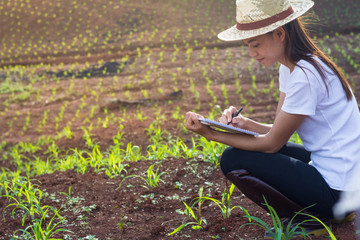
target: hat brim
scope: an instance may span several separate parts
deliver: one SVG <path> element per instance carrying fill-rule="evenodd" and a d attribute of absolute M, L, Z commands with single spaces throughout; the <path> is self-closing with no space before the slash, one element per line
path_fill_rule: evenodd
<path fill-rule="evenodd" d="M 284 19 L 274 23 L 268 26 L 257 29 L 251 30 L 238 30 L 236 25 L 218 34 L 218 38 L 224 41 L 233 41 L 242 40 L 258 36 L 272 31 L 294 20 L 302 15 L 310 9 L 314 4 L 314 2 L 310 0 L 291 0 L 290 2 L 295 12 Z"/>

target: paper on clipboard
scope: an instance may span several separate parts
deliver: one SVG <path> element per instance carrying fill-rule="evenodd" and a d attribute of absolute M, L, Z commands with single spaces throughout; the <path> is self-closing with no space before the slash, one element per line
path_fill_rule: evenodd
<path fill-rule="evenodd" d="M 234 127 L 232 126 L 223 124 L 219 122 L 214 121 L 209 119 L 203 118 L 199 118 L 199 121 L 203 124 L 218 128 L 229 132 L 234 133 L 247 134 L 256 136 L 260 134 L 258 133 L 243 129 Z"/>

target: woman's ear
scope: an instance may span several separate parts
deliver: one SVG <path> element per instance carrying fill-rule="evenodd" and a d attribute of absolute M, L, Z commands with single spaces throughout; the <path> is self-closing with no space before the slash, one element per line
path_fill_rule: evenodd
<path fill-rule="evenodd" d="M 275 29 L 273 33 L 274 33 L 274 37 L 275 37 L 281 41 L 282 42 L 284 42 L 285 38 L 285 31 L 283 27 L 278 27 L 280 28 Z"/>

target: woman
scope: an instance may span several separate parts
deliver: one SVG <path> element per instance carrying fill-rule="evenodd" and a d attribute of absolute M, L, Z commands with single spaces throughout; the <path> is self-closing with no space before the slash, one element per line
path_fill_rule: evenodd
<path fill-rule="evenodd" d="M 349 84 L 340 70 L 314 43 L 307 33 L 299 17 L 309 10 L 315 4 L 310 0 L 237 0 L 237 8 L 236 25 L 220 33 L 218 37 L 224 41 L 241 40 L 249 47 L 249 55 L 267 67 L 280 61 L 279 78 L 280 97 L 273 125 L 262 124 L 240 115 L 233 118 L 237 110 L 233 107 L 226 109 L 219 121 L 225 124 L 231 121 L 233 126 L 261 133 L 257 136 L 224 133 L 217 131 L 199 122 L 200 115 L 192 112 L 187 112 L 185 127 L 211 140 L 230 145 L 221 156 L 221 168 L 225 176 L 229 179 L 248 197 L 265 209 L 263 196 L 281 217 L 291 218 L 295 212 L 307 207 L 311 214 L 319 217 L 329 225 L 329 219 L 333 217 L 332 208 L 339 198 L 340 193 L 344 191 L 355 191 L 360 189 L 359 183 L 350 182 L 351 177 L 356 174 L 354 169 L 360 160 L 360 116 L 358 106 Z M 302 225 L 308 234 L 321 234 L 327 231 L 321 225 L 312 222 Z M 296 130 L 304 145 L 300 145 L 288 143 L 289 138 Z M 305 219 L 298 217 L 297 223 Z"/>

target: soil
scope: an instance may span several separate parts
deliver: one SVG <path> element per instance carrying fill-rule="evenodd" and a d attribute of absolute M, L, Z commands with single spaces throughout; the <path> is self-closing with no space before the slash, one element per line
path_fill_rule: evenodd
<path fill-rule="evenodd" d="M 160 162 L 160 172 L 167 172 L 162 178 L 165 182 L 150 190 L 141 186 L 145 184 L 137 178 L 128 178 L 121 183 L 122 178 L 109 179 L 106 175 L 92 172 L 81 175 L 73 171 L 60 172 L 36 177 L 33 182 L 39 184 L 42 190 L 46 191 L 49 195 L 55 194 L 54 201 L 48 198 L 43 202 L 58 209 L 68 200 L 63 193 L 68 193 L 71 186 L 71 197 L 81 199 L 73 204 L 67 204 L 63 209 L 62 214 L 70 224 L 66 227 L 73 233 L 66 233 L 74 239 L 79 239 L 93 235 L 98 239 L 249 239 L 263 239 L 264 229 L 254 225 L 241 226 L 248 222 L 244 213 L 239 208 L 235 208 L 228 219 L 224 219 L 221 214 L 220 208 L 210 201 L 203 203 L 201 214 L 208 223 L 200 230 L 194 230 L 189 226 L 171 236 L 166 236 L 180 225 L 190 221 L 187 216 L 178 212 L 180 210 L 185 211 L 184 202 L 190 205 L 195 201 L 200 187 L 204 188 L 203 194 L 211 194 L 211 197 L 221 200 L 221 195 L 226 186 L 231 186 L 225 180 L 219 168 L 209 163 L 199 160 L 174 159 L 170 158 Z M 231 205 L 245 207 L 252 216 L 259 217 L 270 225 L 271 219 L 264 210 L 253 203 L 239 191 L 235 189 L 231 199 Z M 21 227 L 21 218 L 12 219 L 10 210 L 5 210 L 5 219 L 0 229 L 1 239 L 9 239 L 8 234 Z M 340 224 L 333 224 L 332 229 L 337 239 L 349 240 L 356 239 L 354 235 L 354 221 Z M 143 161 L 129 163 L 128 175 L 137 174 L 146 172 L 151 163 Z M 0 210 L 3 210 L 7 203 L 4 198 L 0 200 Z M 330 239 L 326 236 L 314 237 L 311 239 Z M 81 209 L 89 207 L 93 206 L 92 210 L 87 212 Z"/>
<path fill-rule="evenodd" d="M 231 105 L 244 106 L 244 113 L 256 121 L 271 123 L 274 119 L 277 100 L 277 66 L 265 69 L 258 63 L 252 63 L 247 55 L 247 48 L 239 43 L 223 43 L 213 39 L 205 39 L 200 35 L 187 40 L 199 39 L 199 44 L 194 46 L 189 60 L 186 53 L 187 47 L 179 41 L 179 51 L 174 62 L 174 42 L 164 42 L 165 51 L 159 42 L 150 43 L 150 49 L 144 49 L 140 55 L 136 49 L 147 45 L 146 41 L 133 42 L 123 50 L 106 53 L 112 46 L 117 46 L 117 41 L 108 44 L 109 49 L 93 49 L 90 55 L 83 49 L 71 53 L 35 56 L 3 57 L 3 71 L 0 75 L 0 83 L 10 74 L 14 83 L 21 83 L 34 89 L 26 100 L 14 100 L 20 94 L 7 92 L 0 94 L 0 101 L 9 103 L 0 106 L 0 135 L 5 146 L 1 148 L 0 168 L 15 171 L 15 166 L 9 154 L 10 149 L 20 142 L 34 143 L 42 136 L 53 138 L 62 156 L 70 154 L 72 149 L 88 149 L 83 138 L 83 127 L 92 128 L 92 138 L 104 152 L 113 144 L 113 138 L 119 130 L 123 135 L 124 147 L 128 143 L 139 146 L 144 153 L 150 142 L 147 130 L 160 114 L 161 118 L 155 122 L 173 138 L 179 137 L 191 146 L 191 140 L 195 135 L 184 130 L 182 116 L 188 111 L 196 111 L 206 116 L 215 109 L 223 109 Z M 199 188 L 203 187 L 204 193 L 218 200 L 229 185 L 216 164 L 197 159 L 168 158 L 164 160 L 157 160 L 160 172 L 165 172 L 158 187 L 150 189 L 143 187 L 144 181 L 137 177 L 130 177 L 121 183 L 123 177 L 109 178 L 103 173 L 90 169 L 84 175 L 71 170 L 36 176 L 32 179 L 47 195 L 42 202 L 58 209 L 62 207 L 61 215 L 67 217 L 64 226 L 73 232 L 57 234 L 61 239 L 90 239 L 92 235 L 98 239 L 262 239 L 265 231 L 257 225 L 246 225 L 247 219 L 239 208 L 235 208 L 228 219 L 224 219 L 217 205 L 209 201 L 203 203 L 201 214 L 208 223 L 201 229 L 192 229 L 190 225 L 170 237 L 166 235 L 190 219 L 182 212 L 185 208 L 184 202 L 190 205 L 198 195 Z M 348 49 L 344 39 L 357 40 L 358 26 L 344 16 L 359 16 L 356 7 L 346 7 L 347 12 L 335 11 L 336 18 L 330 18 L 327 10 L 328 1 L 320 0 L 316 2 L 315 13 L 327 20 L 328 25 L 315 27 L 315 31 L 331 50 L 332 55 L 347 74 L 358 100 L 360 96 L 360 78 L 358 72 L 334 47 L 334 41 L 343 49 Z M 25 228 L 21 222 L 21 217 L 12 217 L 11 208 L 5 209 L 9 202 L 1 196 L 0 209 L 4 217 L 0 226 L 0 239 L 9 239 L 16 230 Z M 271 226 L 271 219 L 264 210 L 252 202 L 235 188 L 231 204 L 243 207 L 252 215 L 260 218 Z M 356 239 L 354 221 L 333 225 L 332 229 L 337 239 L 346 240 Z M 147 161 L 127 162 L 127 177 L 133 174 L 143 176 L 154 161 Z M 37 157 L 45 160 L 49 157 L 46 144 L 34 154 L 24 153 L 30 162 Z M 18 64 L 26 66 L 26 75 L 7 70 L 5 66 L 13 66 Z M 73 133 L 72 138 L 56 138 L 65 126 L 70 126 Z M 166 8 L 161 1 L 155 1 L 143 11 L 149 14 L 152 10 Z M 358 4 L 351 1 L 329 1 L 333 9 L 344 9 L 344 3 Z M 142 1 L 132 1 L 126 11 L 130 14 L 136 4 L 140 6 Z M 359 64 L 360 58 L 357 52 L 349 51 L 351 58 Z M 63 119 L 56 121 L 65 102 L 67 107 Z M 206 75 L 211 81 L 212 96 L 206 87 L 207 81 Z M 103 23 L 109 23 L 114 16 L 109 13 Z M 256 76 L 257 89 L 253 89 L 252 76 Z M 108 115 L 112 119 L 105 128 L 103 124 Z M 51 65 L 39 67 L 31 65 L 41 62 Z M 64 193 L 68 193 L 71 186 L 71 202 Z M 169 25 L 182 17 L 175 15 Z M 232 22 L 221 22 L 225 29 Z M 47 112 L 47 121 L 43 124 L 44 112 Z M 311 239 L 329 239 L 328 235 Z M 178 108 L 180 117 L 175 117 L 174 112 Z M 219 5 L 218 12 L 228 10 Z M 241 89 L 235 86 L 239 78 Z M 272 86 L 269 75 L 275 79 Z M 338 25 L 337 19 L 342 19 L 343 23 Z M 41 80 L 31 82 L 35 76 Z M 21 212 L 16 211 L 14 215 L 21 216 Z M 223 86 L 228 90 L 224 95 Z M 193 83 L 197 96 L 192 89 Z M 29 115 L 30 124 L 26 121 Z M 341 33 L 340 37 L 333 33 Z"/>

